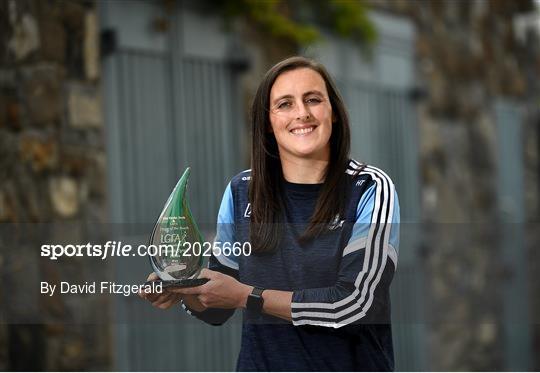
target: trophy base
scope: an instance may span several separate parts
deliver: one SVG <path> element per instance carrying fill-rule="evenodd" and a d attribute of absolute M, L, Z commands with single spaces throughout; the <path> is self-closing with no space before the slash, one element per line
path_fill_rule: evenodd
<path fill-rule="evenodd" d="M 145 282 L 145 285 L 149 285 L 153 283 L 162 283 L 162 287 L 165 288 L 171 287 L 184 288 L 194 287 L 202 285 L 208 282 L 210 280 L 206 278 L 198 278 L 194 279 L 171 280 L 165 280 L 157 279 L 159 280 L 149 281 Z"/>

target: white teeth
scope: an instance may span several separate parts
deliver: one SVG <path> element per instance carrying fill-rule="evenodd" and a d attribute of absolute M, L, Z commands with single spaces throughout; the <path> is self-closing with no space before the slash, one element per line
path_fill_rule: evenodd
<path fill-rule="evenodd" d="M 293 129 L 291 132 L 294 134 L 305 134 L 313 131 L 314 129 L 314 127 L 307 127 L 309 128 Z"/>

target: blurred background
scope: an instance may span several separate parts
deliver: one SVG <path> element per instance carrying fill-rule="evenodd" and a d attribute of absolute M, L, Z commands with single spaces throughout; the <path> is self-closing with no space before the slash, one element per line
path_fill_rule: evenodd
<path fill-rule="evenodd" d="M 0 349 L 0 370 L 233 370 L 240 344 L 240 314 L 222 328 L 200 324 L 178 309 L 159 311 L 135 297 L 86 295 L 43 296 L 39 292 L 39 282 L 113 280 L 122 283 L 140 283 L 151 269 L 144 258 L 103 261 L 69 257 L 54 263 L 38 254 L 43 243 L 146 242 L 153 222 L 184 168 L 193 167 L 189 198 L 194 216 L 210 240 L 222 193 L 231 176 L 249 167 L 249 106 L 264 71 L 283 58 L 298 54 L 319 59 L 333 75 L 347 104 L 352 124 L 352 156 L 383 169 L 393 178 L 400 197 L 402 219 L 399 267 L 391 287 L 396 370 L 540 370 L 540 252 L 539 206 L 540 146 L 540 4 L 532 0 L 372 0 L 368 1 L 144 0 L 0 0 Z"/>

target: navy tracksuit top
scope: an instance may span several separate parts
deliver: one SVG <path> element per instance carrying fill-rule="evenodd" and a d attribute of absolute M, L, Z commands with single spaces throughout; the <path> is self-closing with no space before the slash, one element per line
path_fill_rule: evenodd
<path fill-rule="evenodd" d="M 244 310 L 241 349 L 237 364 L 238 371 L 388 371 L 394 369 L 394 362 L 390 318 L 389 287 L 396 268 L 399 248 L 399 204 L 393 183 L 385 173 L 372 166 L 363 167 L 352 159 L 347 169 L 348 201 L 344 216 L 337 216 L 328 226 L 327 232 L 301 245 L 297 238 L 307 225 L 314 210 L 321 184 L 295 184 L 284 181 L 285 219 L 281 242 L 277 250 L 271 254 L 242 256 L 230 255 L 212 256 L 208 268 L 233 276 L 243 283 L 265 289 L 292 291 L 292 323 L 275 317 Z M 226 188 L 218 215 L 216 242 L 249 242 L 250 206 L 247 193 L 251 175 L 248 169 L 235 176 Z M 194 312 L 184 307 L 189 313 L 206 322 L 217 325 L 223 324 L 235 310 L 209 309 L 203 312 Z"/>

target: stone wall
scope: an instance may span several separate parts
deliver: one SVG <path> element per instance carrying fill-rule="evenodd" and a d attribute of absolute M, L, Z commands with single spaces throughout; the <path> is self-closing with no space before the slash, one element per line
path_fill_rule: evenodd
<path fill-rule="evenodd" d="M 513 21 L 515 16 L 533 9 L 533 3 L 527 0 L 513 1 L 496 0 L 458 1 L 438 1 L 373 0 L 374 7 L 406 17 L 414 22 L 417 32 L 416 48 L 418 81 L 425 94 L 418 104 L 422 182 L 422 212 L 426 235 L 423 239 L 428 292 L 429 370 L 499 370 L 505 368 L 501 287 L 505 284 L 505 268 L 500 259 L 499 239 L 496 224 L 499 220 L 497 200 L 497 150 L 494 106 L 497 98 L 510 98 L 524 109 L 525 206 L 528 225 L 526 232 L 530 315 L 540 314 L 538 299 L 540 283 L 533 275 L 539 266 L 540 258 L 535 249 L 539 241 L 538 218 L 539 165 L 538 160 L 539 119 L 540 43 L 538 36 L 529 35 L 528 39 L 518 40 Z M 538 326 L 530 325 L 535 341 L 533 348 L 538 352 Z M 531 368 L 540 368 L 538 359 Z"/>
<path fill-rule="evenodd" d="M 3 230 L 0 240 L 0 273 L 2 277 L 0 325 L 0 370 L 105 370 L 111 367 L 109 326 L 106 322 L 95 325 L 71 325 L 65 322 L 66 316 L 76 311 L 76 304 L 66 304 L 64 298 L 56 297 L 46 300 L 39 295 L 39 281 L 64 279 L 58 269 L 39 256 L 39 243 L 70 240 L 83 242 L 91 239 L 88 227 L 106 221 L 106 170 L 100 82 L 98 19 L 95 4 L 90 1 L 7 0 L 0 3 L 0 131 L 0 220 Z M 105 273 L 108 267 L 102 262 L 93 269 L 74 261 L 62 264 L 62 269 L 83 275 L 90 271 Z M 88 308 L 88 312 L 107 314 L 108 304 L 94 304 L 81 299 L 78 304 Z"/>

